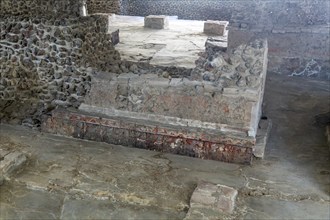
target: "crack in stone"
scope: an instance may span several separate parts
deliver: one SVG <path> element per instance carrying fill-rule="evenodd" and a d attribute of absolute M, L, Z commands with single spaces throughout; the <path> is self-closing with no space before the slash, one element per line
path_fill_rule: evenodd
<path fill-rule="evenodd" d="M 286 194 L 278 190 L 273 190 L 266 186 L 267 187 L 250 187 L 249 185 L 251 180 L 261 182 L 266 184 L 264 185 L 283 183 L 281 182 L 276 182 L 268 180 L 262 180 L 252 177 L 248 177 L 244 172 L 242 168 L 238 170 L 242 173 L 240 175 L 244 177 L 245 181 L 244 187 L 242 187 L 239 191 L 239 195 L 243 197 L 264 197 L 285 201 L 291 201 L 295 202 L 302 201 L 310 201 L 317 202 L 323 204 L 329 204 L 330 206 L 330 200 L 325 200 L 321 198 L 318 195 L 314 194 Z"/>

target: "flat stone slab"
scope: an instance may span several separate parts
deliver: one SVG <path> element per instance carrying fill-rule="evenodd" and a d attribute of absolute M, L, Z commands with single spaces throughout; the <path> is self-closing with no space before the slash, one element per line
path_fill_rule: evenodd
<path fill-rule="evenodd" d="M 226 28 L 229 22 L 227 21 L 223 21 L 207 20 L 204 24 L 204 32 L 205 34 L 216 35 L 223 36 L 225 34 L 226 30 Z"/>
<path fill-rule="evenodd" d="M 145 207 L 137 208 L 133 205 L 121 204 L 119 202 L 115 203 L 108 200 L 75 200 L 65 199 L 62 212 L 61 219 L 65 219 L 69 220 L 76 219 L 170 219 L 177 220 L 182 219 L 182 215 L 178 215 L 169 211 L 154 207 L 152 208 Z"/>
<path fill-rule="evenodd" d="M 185 219 L 188 220 L 198 216 L 197 212 L 198 213 L 203 216 L 214 216 L 216 212 L 219 215 L 225 214 L 229 214 L 233 213 L 235 206 L 235 201 L 238 194 L 238 191 L 233 188 L 224 185 L 202 182 L 197 187 L 193 193 L 190 202 L 190 208 Z"/>
<path fill-rule="evenodd" d="M 163 15 L 149 15 L 144 18 L 144 26 L 145 28 L 158 29 L 163 29 L 168 28 L 169 22 L 168 17 Z"/>
<path fill-rule="evenodd" d="M 293 201 L 282 201 L 271 198 L 263 197 L 249 197 L 246 201 L 249 211 L 244 219 L 256 219 L 260 220 L 269 219 L 303 219 L 307 220 L 312 219 L 329 219 L 330 214 L 329 203 L 316 203 L 309 200 L 305 200 L 297 202 Z"/>

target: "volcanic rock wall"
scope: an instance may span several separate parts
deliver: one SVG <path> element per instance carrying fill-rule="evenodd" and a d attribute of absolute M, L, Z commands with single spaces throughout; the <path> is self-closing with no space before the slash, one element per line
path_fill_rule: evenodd
<path fill-rule="evenodd" d="M 119 14 L 121 10 L 121 0 L 86 0 L 87 8 L 89 14 L 100 13 L 112 13 Z"/>
<path fill-rule="evenodd" d="M 1 0 L 1 4 L 0 17 L 16 16 L 29 17 L 42 17 L 46 18 L 59 17 L 75 17 L 79 15 L 79 5 L 81 4 L 81 0 L 56 0 L 58 1 L 52 0 Z"/>
<path fill-rule="evenodd" d="M 115 50 L 111 42 L 111 35 L 107 33 L 108 15 L 95 15 L 87 17 L 78 17 L 79 1 L 48 1 L 44 5 L 51 13 L 40 12 L 44 9 L 39 4 L 44 1 L 36 0 L 34 1 L 18 1 L 14 3 L 10 1 L 3 1 L 4 9 L 1 13 L 0 30 L 0 72 L 1 76 L 0 85 L 0 120 L 7 121 L 22 122 L 30 125 L 39 124 L 40 115 L 49 111 L 59 105 L 78 107 L 90 88 L 91 75 L 94 68 L 99 70 L 110 71 L 115 64 L 119 62 L 120 56 Z M 31 6 L 37 6 L 32 9 L 33 14 L 29 11 Z M 10 8 L 16 4 L 20 7 Z M 56 11 L 55 15 L 52 11 Z"/>

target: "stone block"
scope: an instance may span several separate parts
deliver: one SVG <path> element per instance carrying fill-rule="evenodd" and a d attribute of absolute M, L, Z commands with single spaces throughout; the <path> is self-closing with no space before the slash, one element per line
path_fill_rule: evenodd
<path fill-rule="evenodd" d="M 218 35 L 223 36 L 225 32 L 226 28 L 228 24 L 228 21 L 221 21 L 207 20 L 204 24 L 204 32 L 205 34 L 214 35 Z"/>
<path fill-rule="evenodd" d="M 149 15 L 144 18 L 144 27 L 146 28 L 159 29 L 163 29 L 168 28 L 168 17 L 163 15 Z"/>
<path fill-rule="evenodd" d="M 204 210 L 210 209 L 217 212 L 222 213 L 230 214 L 233 212 L 235 205 L 235 200 L 237 196 L 238 191 L 233 188 L 227 186 L 215 184 L 204 182 L 199 183 L 197 187 L 193 193 L 190 202 L 190 209 L 206 209 Z"/>

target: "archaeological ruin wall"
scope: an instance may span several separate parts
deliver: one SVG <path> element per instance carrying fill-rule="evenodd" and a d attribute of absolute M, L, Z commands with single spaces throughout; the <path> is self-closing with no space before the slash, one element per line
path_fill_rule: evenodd
<path fill-rule="evenodd" d="M 107 33 L 107 27 L 108 17 L 99 15 L 84 17 L 79 17 L 80 2 L 71 0 L 63 1 L 43 1 L 39 0 L 29 1 L 5 1 L 1 2 L 0 22 L 0 71 L 1 75 L 0 86 L 0 120 L 4 121 L 27 124 L 31 126 L 40 124 L 40 116 L 59 106 L 69 106 L 78 107 L 91 86 L 91 75 L 94 68 L 105 71 L 111 69 L 120 59 L 111 42 L 111 35 Z"/>
<path fill-rule="evenodd" d="M 86 0 L 86 3 L 88 11 L 89 14 L 102 13 L 111 13 L 120 14 L 122 9 L 122 1 L 120 0 Z"/>
<path fill-rule="evenodd" d="M 93 76 L 91 90 L 78 110 L 56 109 L 51 116 L 45 118 L 41 127 L 44 131 L 91 140 L 185 155 L 206 159 L 211 159 L 239 163 L 250 163 L 254 156 L 258 126 L 262 113 L 262 104 L 267 66 L 267 42 L 263 40 L 257 40 L 238 47 L 229 54 L 220 51 L 214 52 L 210 47 L 196 62 L 196 68 L 184 71 L 176 71 L 176 68 L 153 67 L 143 64 L 126 63 L 125 68 L 121 65 L 122 73 L 117 75 L 99 72 Z M 162 73 L 168 72 L 167 77 Z"/>

